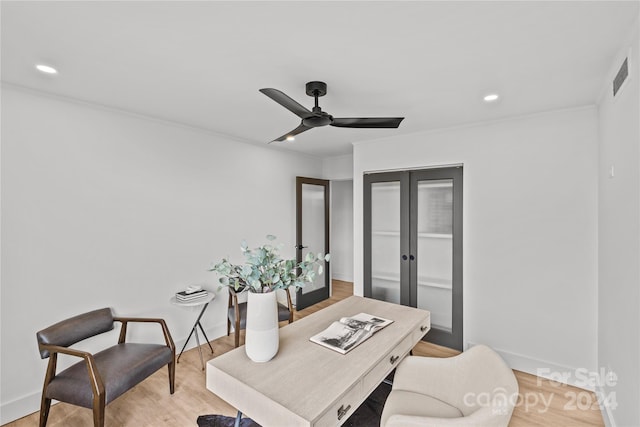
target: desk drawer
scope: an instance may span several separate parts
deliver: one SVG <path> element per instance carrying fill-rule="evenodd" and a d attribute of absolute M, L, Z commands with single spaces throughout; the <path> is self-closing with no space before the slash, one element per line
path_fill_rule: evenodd
<path fill-rule="evenodd" d="M 415 329 L 412 335 L 414 342 L 414 343 L 418 343 L 428 332 L 431 328 L 430 327 L 430 317 L 429 315 L 422 323 L 419 327 Z"/>
<path fill-rule="evenodd" d="M 371 393 L 397 365 L 402 359 L 413 347 L 416 341 L 414 337 L 415 333 L 412 333 L 407 337 L 397 346 L 385 355 L 385 357 L 370 371 L 365 376 L 363 380 L 363 389 L 364 393 Z"/>
<path fill-rule="evenodd" d="M 339 399 L 337 403 L 335 404 L 314 423 L 314 427 L 322 427 L 329 426 L 334 427 L 342 424 L 349 418 L 366 397 L 363 393 L 361 380 L 359 381 Z"/>

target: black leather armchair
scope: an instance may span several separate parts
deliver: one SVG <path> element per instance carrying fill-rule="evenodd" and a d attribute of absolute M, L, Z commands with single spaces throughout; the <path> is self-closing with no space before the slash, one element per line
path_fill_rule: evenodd
<path fill-rule="evenodd" d="M 164 366 L 168 365 L 170 394 L 174 394 L 175 374 L 175 346 L 164 319 L 114 317 L 109 308 L 103 308 L 62 321 L 36 333 L 41 359 L 49 358 L 42 394 L 39 426 L 45 427 L 52 399 L 92 409 L 95 427 L 103 427 L 105 419 L 105 406 L 134 386 Z M 161 325 L 165 340 L 165 344 L 126 343 L 127 325 L 133 322 L 156 323 Z M 96 335 L 110 331 L 114 328 L 114 322 L 122 323 L 118 344 L 94 354 L 69 348 L 69 346 Z M 57 374 L 56 369 L 58 354 L 64 354 L 84 359 Z"/>

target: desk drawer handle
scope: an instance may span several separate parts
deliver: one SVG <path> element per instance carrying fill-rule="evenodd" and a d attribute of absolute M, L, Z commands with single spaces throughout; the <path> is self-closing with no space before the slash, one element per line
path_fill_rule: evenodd
<path fill-rule="evenodd" d="M 390 362 L 391 364 L 395 364 L 398 361 L 399 357 L 400 356 L 391 356 L 390 358 Z"/>
<path fill-rule="evenodd" d="M 341 420 L 348 411 L 350 410 L 351 406 L 352 405 L 348 405 L 345 409 L 344 405 L 340 405 L 342 406 L 337 410 L 337 416 L 338 420 Z"/>
<path fill-rule="evenodd" d="M 424 332 L 428 330 L 428 326 L 421 326 L 420 328 L 421 332 Z"/>

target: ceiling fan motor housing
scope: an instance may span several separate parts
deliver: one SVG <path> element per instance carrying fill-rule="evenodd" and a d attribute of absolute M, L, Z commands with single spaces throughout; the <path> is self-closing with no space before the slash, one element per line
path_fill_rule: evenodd
<path fill-rule="evenodd" d="M 327 113 L 320 111 L 314 111 L 315 115 L 303 119 L 302 122 L 305 126 L 312 127 L 319 127 L 329 125 L 333 121 L 333 117 Z"/>
<path fill-rule="evenodd" d="M 326 95 L 327 91 L 327 86 L 325 82 L 317 81 L 314 81 L 306 83 L 306 94 L 312 97 L 318 96 L 319 97 Z"/>

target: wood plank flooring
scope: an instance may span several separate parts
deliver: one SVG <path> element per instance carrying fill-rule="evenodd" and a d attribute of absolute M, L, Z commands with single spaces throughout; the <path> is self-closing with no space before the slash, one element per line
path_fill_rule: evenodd
<path fill-rule="evenodd" d="M 184 353 L 176 370 L 176 391 L 170 396 L 166 369 L 162 369 L 106 407 L 106 427 L 183 427 L 196 426 L 197 416 L 207 414 L 220 414 L 235 416 L 237 411 L 205 388 L 205 374 L 201 368 L 198 350 L 194 348 Z M 538 426 L 605 426 L 594 394 L 575 387 L 558 384 L 523 372 L 515 371 L 521 394 L 509 427 Z M 92 410 L 60 403 L 52 406 L 49 417 L 48 427 L 81 427 L 92 426 Z M 352 283 L 333 280 L 333 296 L 325 301 L 295 313 L 295 320 L 306 316 L 353 294 Z M 459 353 L 454 350 L 422 342 L 414 348 L 414 355 L 436 357 L 449 357 Z M 202 348 L 205 359 L 210 359 L 233 349 L 233 335 L 212 340 L 214 351 L 213 356 L 205 343 Z M 38 412 L 5 425 L 7 427 L 32 427 L 38 425 Z M 588 402 L 594 402 L 588 409 L 584 409 Z M 241 342 L 245 339 L 242 333 Z"/>

